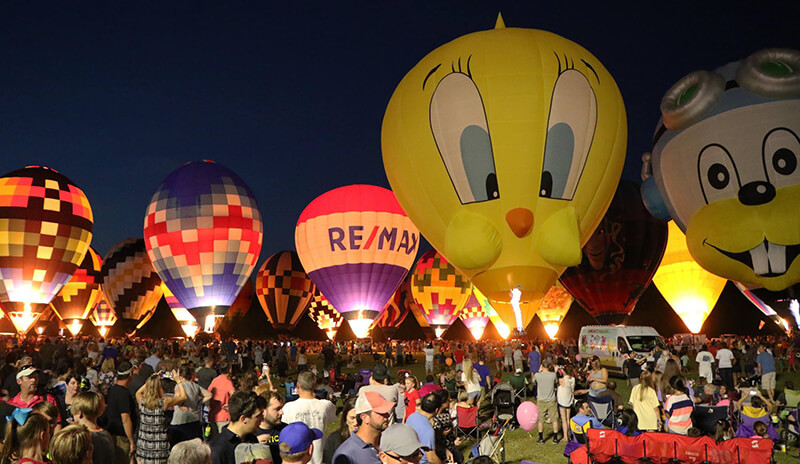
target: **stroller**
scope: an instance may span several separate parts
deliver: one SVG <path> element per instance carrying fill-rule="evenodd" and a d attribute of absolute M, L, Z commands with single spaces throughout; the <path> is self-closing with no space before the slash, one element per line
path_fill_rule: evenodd
<path fill-rule="evenodd" d="M 496 424 L 504 421 L 506 426 L 515 422 L 515 415 L 516 411 L 515 406 L 514 388 L 508 383 L 504 382 L 498 384 L 492 389 L 491 396 L 491 403 L 494 410 L 494 421 Z"/>
<path fill-rule="evenodd" d="M 487 456 L 499 464 L 505 464 L 505 448 L 504 437 L 511 419 L 507 419 L 504 423 L 497 421 L 489 428 L 484 436 L 479 443 L 473 446 L 469 457 L 474 458 L 481 456 Z"/>

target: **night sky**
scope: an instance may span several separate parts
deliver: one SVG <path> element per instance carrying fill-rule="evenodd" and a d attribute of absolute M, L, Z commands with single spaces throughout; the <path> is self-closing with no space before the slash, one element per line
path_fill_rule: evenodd
<path fill-rule="evenodd" d="M 301 2 L 108 1 L 53 2 L 0 0 L 0 175 L 33 163 L 62 171 L 87 193 L 95 214 L 95 233 L 92 245 L 102 255 L 126 237 L 141 237 L 144 211 L 156 187 L 167 174 L 187 161 L 208 158 L 234 169 L 250 186 L 257 197 L 266 224 L 261 261 L 278 250 L 294 248 L 294 226 L 301 211 L 313 198 L 330 189 L 355 182 L 388 186 L 380 155 L 380 129 L 385 107 L 398 81 L 429 51 L 461 35 L 492 28 L 500 10 L 508 27 L 544 28 L 577 42 L 594 54 L 615 77 L 626 104 L 629 128 L 628 157 L 623 178 L 639 181 L 640 155 L 648 150 L 662 95 L 680 77 L 695 69 L 712 69 L 766 47 L 800 47 L 797 15 L 787 11 L 788 2 L 649 2 L 439 1 Z"/>

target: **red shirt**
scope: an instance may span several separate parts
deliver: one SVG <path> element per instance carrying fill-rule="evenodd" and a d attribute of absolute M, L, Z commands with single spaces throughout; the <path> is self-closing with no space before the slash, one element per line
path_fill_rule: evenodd
<path fill-rule="evenodd" d="M 458 364 L 462 364 L 465 354 L 465 352 L 461 349 L 456 349 L 454 353 L 455 362 Z"/>
<path fill-rule="evenodd" d="M 411 390 L 407 390 L 405 394 L 405 399 L 406 405 L 404 422 L 410 415 L 415 412 L 416 408 L 416 402 L 420 397 L 419 391 L 416 388 Z"/>
<path fill-rule="evenodd" d="M 230 413 L 223 407 L 228 404 L 228 400 L 235 390 L 232 381 L 222 374 L 213 379 L 208 389 L 212 394 L 209 414 L 211 422 L 221 422 L 230 421 Z"/>
<path fill-rule="evenodd" d="M 33 396 L 31 400 L 27 403 L 21 399 L 21 393 L 8 401 L 7 400 L 7 404 L 19 408 L 31 408 L 37 404 L 41 403 L 46 401 L 56 406 L 58 413 L 57 421 L 61 423 L 60 409 L 55 399 L 52 395 L 46 394 L 45 396 L 37 395 Z"/>

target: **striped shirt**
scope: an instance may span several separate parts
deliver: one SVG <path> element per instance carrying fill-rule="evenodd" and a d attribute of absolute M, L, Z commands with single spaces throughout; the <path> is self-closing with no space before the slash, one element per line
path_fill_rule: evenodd
<path fill-rule="evenodd" d="M 664 408 L 669 415 L 669 431 L 676 434 L 687 435 L 688 429 L 692 426 L 691 415 L 693 408 L 693 402 L 685 393 L 677 393 L 668 396 Z"/>

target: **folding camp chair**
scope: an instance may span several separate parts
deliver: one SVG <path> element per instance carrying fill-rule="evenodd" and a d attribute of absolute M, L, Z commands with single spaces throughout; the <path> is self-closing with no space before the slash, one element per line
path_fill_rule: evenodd
<path fill-rule="evenodd" d="M 616 423 L 614 413 L 613 399 L 610 395 L 598 396 L 593 396 L 589 395 L 587 398 L 588 403 L 593 414 L 603 425 L 616 430 Z"/>
<path fill-rule="evenodd" d="M 478 407 L 474 406 L 467 408 L 458 406 L 456 407 L 457 415 L 457 429 L 460 435 L 470 438 L 480 439 L 477 417 L 478 411 Z"/>
<path fill-rule="evenodd" d="M 693 425 L 707 435 L 714 436 L 717 422 L 722 419 L 729 419 L 729 410 L 728 406 L 697 405 L 692 413 L 691 418 Z"/>

